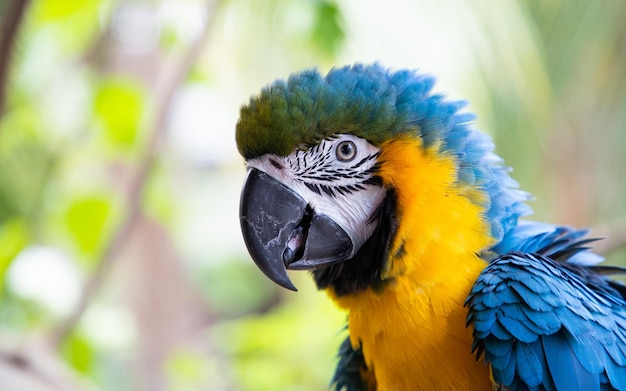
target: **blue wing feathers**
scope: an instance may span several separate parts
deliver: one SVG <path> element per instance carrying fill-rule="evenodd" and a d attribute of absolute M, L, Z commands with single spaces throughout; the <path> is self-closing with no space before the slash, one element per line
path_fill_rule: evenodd
<path fill-rule="evenodd" d="M 568 343 L 580 363 L 588 372 L 597 373 L 603 371 L 604 367 L 605 351 L 604 347 L 600 342 L 596 340 L 595 335 L 587 335 L 583 334 L 577 337 L 565 331 L 563 334 L 565 336 Z"/>
<path fill-rule="evenodd" d="M 533 332 L 526 326 L 524 321 L 519 320 L 509 316 L 505 311 L 501 311 L 498 315 L 498 321 L 502 326 L 505 330 L 509 332 L 509 339 L 512 337 L 523 342 L 532 342 L 537 339 L 537 335 Z"/>
<path fill-rule="evenodd" d="M 537 295 L 547 294 L 551 292 L 550 287 L 546 285 L 544 281 L 538 277 L 533 275 L 528 275 L 527 278 L 519 283 L 532 291 Z"/>
<path fill-rule="evenodd" d="M 479 324 L 481 329 L 491 329 L 496 320 L 495 314 L 496 310 L 495 308 L 489 308 L 482 311 L 476 313 L 472 320 L 474 323 Z"/>
<path fill-rule="evenodd" d="M 511 287 L 517 294 L 521 300 L 523 300 L 529 307 L 535 311 L 544 312 L 552 311 L 555 307 L 551 303 L 544 300 L 536 300 L 535 295 L 536 297 L 537 292 L 522 284 L 518 284 Z"/>
<path fill-rule="evenodd" d="M 515 367 L 510 365 L 506 366 L 502 367 L 504 368 L 495 368 L 493 369 L 495 377 L 502 378 L 504 383 L 505 382 L 509 382 L 506 384 L 511 384 L 515 379 Z"/>
<path fill-rule="evenodd" d="M 558 391 L 555 386 L 553 381 L 552 376 L 549 370 L 547 370 L 548 366 L 543 345 L 541 340 L 539 340 L 531 345 L 538 359 L 542 369 L 542 381 L 534 388 L 537 390 L 544 389 L 547 391 Z"/>
<path fill-rule="evenodd" d="M 607 352 L 613 361 L 615 361 L 618 366 L 626 366 L 626 356 L 625 356 L 623 351 L 619 348 L 619 344 L 617 343 L 611 343 L 604 345 L 604 346 Z"/>
<path fill-rule="evenodd" d="M 493 355 L 499 358 L 498 362 L 501 363 L 508 364 L 511 355 L 512 349 L 512 345 L 507 341 L 495 338 L 490 336 L 490 350 Z M 499 367 L 503 367 L 500 364 Z"/>
<path fill-rule="evenodd" d="M 609 267 L 598 267 L 599 273 L 594 271 L 595 263 L 601 258 L 585 250 L 592 239 L 585 238 L 587 231 L 536 223 L 522 223 L 491 250 L 498 254 L 477 280 L 466 302 L 469 308 L 468 321 L 473 327 L 475 352 L 491 364 L 494 381 L 512 390 L 546 390 L 565 391 L 626 390 L 626 304 L 621 286 L 609 280 L 605 274 L 624 273 L 624 269 Z"/>
<path fill-rule="evenodd" d="M 548 367 L 547 368 L 551 375 L 551 380 L 557 390 L 577 390 L 584 391 L 588 390 L 599 389 L 600 377 L 598 373 L 591 373 L 584 369 L 574 354 L 565 337 L 561 333 L 556 333 L 549 336 L 542 338 L 543 347 Z"/>
<path fill-rule="evenodd" d="M 607 367 L 607 373 L 608 379 L 611 385 L 615 387 L 615 389 L 622 390 L 626 390 L 626 367 L 622 366 L 615 365 Z"/>
<path fill-rule="evenodd" d="M 522 253 L 538 253 L 557 261 L 563 260 L 570 264 L 585 265 L 594 265 L 604 260 L 601 256 L 584 250 L 588 248 L 584 246 L 598 239 L 588 239 L 578 240 L 588 234 L 588 230 L 575 230 L 569 227 L 558 226 L 532 221 L 519 221 L 513 230 L 491 249 L 495 254 L 506 254 L 514 251 Z"/>
<path fill-rule="evenodd" d="M 491 328 L 489 332 L 495 337 L 502 340 L 510 340 L 512 339 L 512 335 L 510 331 L 504 326 L 500 320 L 499 320 L 495 322 L 494 323 L 492 328 Z"/>
<path fill-rule="evenodd" d="M 521 379 L 525 384 L 531 387 L 539 386 L 542 382 L 543 378 L 543 369 L 535 351 L 530 344 L 520 343 L 516 351 L 517 372 L 518 372 Z"/>

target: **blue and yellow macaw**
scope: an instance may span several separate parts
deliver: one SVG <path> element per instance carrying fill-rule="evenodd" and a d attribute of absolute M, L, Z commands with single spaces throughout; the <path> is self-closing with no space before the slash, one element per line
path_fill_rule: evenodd
<path fill-rule="evenodd" d="M 530 195 L 520 190 L 493 149 L 492 139 L 472 127 L 473 114 L 460 112 L 464 102 L 452 102 L 432 92 L 434 78 L 412 71 L 391 71 L 378 65 L 358 65 L 332 69 L 325 77 L 312 69 L 271 84 L 242 108 L 235 136 L 249 171 L 241 195 L 240 218 L 245 243 L 256 265 L 275 283 L 295 291 L 285 269 L 310 270 L 317 285 L 348 313 L 349 337 L 342 346 L 333 385 L 336 390 L 404 391 L 409 390 L 626 390 L 626 289 L 606 276 L 622 272 L 622 268 L 596 265 L 602 258 L 588 250 L 587 231 L 517 219 L 532 212 L 525 203 Z"/>

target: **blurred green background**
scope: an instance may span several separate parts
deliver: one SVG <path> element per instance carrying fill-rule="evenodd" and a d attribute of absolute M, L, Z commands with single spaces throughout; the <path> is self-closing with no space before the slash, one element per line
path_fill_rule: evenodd
<path fill-rule="evenodd" d="M 336 350 L 343 337 L 345 316 L 314 288 L 306 273 L 292 275 L 301 291 L 296 294 L 278 289 L 260 274 L 247 256 L 238 228 L 238 197 L 245 170 L 233 140 L 239 106 L 264 85 L 299 69 L 375 61 L 392 68 L 418 68 L 439 78 L 437 91 L 470 101 L 469 109 L 478 114 L 477 126 L 493 136 L 501 153 L 524 189 L 534 193 L 535 219 L 595 228 L 596 235 L 609 237 L 596 246 L 614 263 L 623 263 L 626 227 L 626 1 L 553 1 L 275 0 L 116 0 L 1 0 L 0 11 L 0 389 L 9 391 L 56 390 L 176 391 L 207 390 L 325 390 L 334 369 Z"/>

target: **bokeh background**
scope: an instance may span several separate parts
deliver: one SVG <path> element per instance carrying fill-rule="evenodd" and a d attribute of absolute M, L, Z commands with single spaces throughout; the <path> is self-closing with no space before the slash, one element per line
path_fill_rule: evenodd
<path fill-rule="evenodd" d="M 300 69 L 376 61 L 391 68 L 418 68 L 439 78 L 436 90 L 456 99 L 467 99 L 478 118 L 476 126 L 491 134 L 522 187 L 534 194 L 535 219 L 595 228 L 595 234 L 609 238 L 595 246 L 615 264 L 625 264 L 626 207 L 626 1 L 611 1 L 313 0 L 1 0 L 0 11 L 0 389 L 8 391 L 87 390 L 145 391 L 244 390 L 327 390 L 346 317 L 314 288 L 306 273 L 292 274 L 301 292 L 284 292 L 266 280 L 250 261 L 240 236 L 237 216 L 239 192 L 246 171 L 233 141 L 239 107 L 268 83 Z"/>

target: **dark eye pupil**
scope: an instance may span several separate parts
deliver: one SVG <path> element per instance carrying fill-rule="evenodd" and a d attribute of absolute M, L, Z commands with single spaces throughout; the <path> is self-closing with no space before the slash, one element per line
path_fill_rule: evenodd
<path fill-rule="evenodd" d="M 350 161 L 355 158 L 356 154 L 356 147 L 352 141 L 344 141 L 338 145 L 336 153 L 337 159 L 341 161 L 346 162 Z"/>

